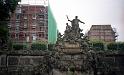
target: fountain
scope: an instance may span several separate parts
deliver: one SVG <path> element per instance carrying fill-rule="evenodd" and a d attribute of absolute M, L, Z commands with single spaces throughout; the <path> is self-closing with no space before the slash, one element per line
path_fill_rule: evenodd
<path fill-rule="evenodd" d="M 82 29 L 79 28 L 79 22 L 83 23 L 84 25 L 85 23 L 79 20 L 77 16 L 76 15 L 75 19 L 72 20 L 72 21 L 68 19 L 68 21 L 72 22 L 71 23 L 71 26 L 66 23 L 66 30 L 64 31 L 64 35 L 61 35 L 61 33 L 58 34 L 58 39 L 56 45 L 56 54 L 58 57 L 57 61 L 58 59 L 58 61 L 56 69 L 60 71 L 61 72 L 65 73 L 65 72 L 67 73 L 62 75 L 81 75 L 79 74 L 83 75 L 93 75 L 92 72 L 93 74 L 93 70 L 92 69 L 90 60 L 92 59 L 93 60 L 91 56 L 91 52 L 92 53 L 94 52 L 90 50 L 89 43 L 86 36 L 84 36 L 83 32 L 82 34 Z"/>

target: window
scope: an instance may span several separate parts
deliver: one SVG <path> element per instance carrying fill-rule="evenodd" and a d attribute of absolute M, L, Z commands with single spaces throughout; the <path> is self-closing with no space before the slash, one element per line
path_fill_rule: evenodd
<path fill-rule="evenodd" d="M 101 39 L 105 39 L 105 36 L 100 36 Z"/>
<path fill-rule="evenodd" d="M 46 32 L 48 32 L 48 27 L 46 27 Z"/>
<path fill-rule="evenodd" d="M 46 34 L 45 38 L 48 39 L 48 34 Z"/>
<path fill-rule="evenodd" d="M 41 34 L 39 34 L 39 37 L 41 37 Z"/>
<path fill-rule="evenodd" d="M 44 19 L 44 15 L 39 15 L 39 19 Z"/>
<path fill-rule="evenodd" d="M 35 30 L 37 28 L 34 26 L 32 26 L 32 30 Z"/>
<path fill-rule="evenodd" d="M 44 23 L 43 22 L 38 25 L 43 26 L 44 26 Z"/>
<path fill-rule="evenodd" d="M 25 35 L 26 37 L 25 33 L 21 32 L 19 34 L 19 39 L 21 40 L 25 39 Z"/>
<path fill-rule="evenodd" d="M 20 22 L 16 22 L 16 27 L 20 25 Z"/>
<path fill-rule="evenodd" d="M 44 21 L 39 21 L 38 24 L 40 26 L 44 26 Z"/>
<path fill-rule="evenodd" d="M 48 20 L 46 20 L 46 25 L 48 25 Z"/>
<path fill-rule="evenodd" d="M 42 32 L 41 35 L 42 38 L 44 38 L 44 32 Z"/>
<path fill-rule="evenodd" d="M 36 26 L 36 21 L 33 21 L 32 24 L 32 26 Z"/>
<path fill-rule="evenodd" d="M 17 32 L 15 35 L 15 38 L 18 38 L 19 36 Z"/>
<path fill-rule="evenodd" d="M 19 27 L 17 25 L 16 30 L 17 31 L 19 31 Z"/>
<path fill-rule="evenodd" d="M 48 19 L 48 14 L 46 12 L 46 17 L 44 18 Z"/>
<path fill-rule="evenodd" d="M 24 19 L 27 19 L 27 15 L 25 13 L 24 15 Z"/>
<path fill-rule="evenodd" d="M 22 13 L 26 13 L 26 10 L 28 10 L 28 8 L 24 8 L 26 9 L 22 9 Z"/>
<path fill-rule="evenodd" d="M 35 33 L 32 33 L 32 40 L 35 41 L 37 37 Z"/>
<path fill-rule="evenodd" d="M 20 19 L 20 15 L 18 14 L 16 14 L 16 20 L 19 20 Z"/>
<path fill-rule="evenodd" d="M 8 23 L 8 27 L 10 30 L 11 26 L 11 23 Z"/>
<path fill-rule="evenodd" d="M 111 36 L 113 34 L 110 32 L 106 32 L 105 35 Z"/>
<path fill-rule="evenodd" d="M 40 27 L 40 31 L 44 31 L 44 27 Z"/>
<path fill-rule="evenodd" d="M 32 14 L 32 19 L 36 19 L 36 14 Z"/>
<path fill-rule="evenodd" d="M 11 33 L 11 38 L 15 38 L 15 33 Z"/>
<path fill-rule="evenodd" d="M 27 22 L 24 22 L 24 28 L 27 28 L 27 24 L 28 26 Z"/>

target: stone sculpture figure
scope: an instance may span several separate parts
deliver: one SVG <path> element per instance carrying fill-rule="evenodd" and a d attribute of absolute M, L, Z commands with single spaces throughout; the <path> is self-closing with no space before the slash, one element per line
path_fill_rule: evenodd
<path fill-rule="evenodd" d="M 71 30 L 71 26 L 67 24 L 69 23 L 66 23 L 66 24 L 66 33 L 69 33 Z"/>
<path fill-rule="evenodd" d="M 72 26 L 72 30 L 76 30 L 74 31 L 77 32 L 79 31 L 79 22 L 84 24 L 86 23 L 82 22 L 79 18 L 78 20 L 78 16 L 75 16 L 75 19 L 71 20 L 68 19 L 68 21 L 70 21 Z"/>
<path fill-rule="evenodd" d="M 64 35 L 64 39 L 65 41 L 69 41 L 73 43 L 75 42 L 73 41 L 77 41 L 84 35 L 81 34 L 82 30 L 82 29 L 79 28 L 79 22 L 85 24 L 85 23 L 79 20 L 78 17 L 79 16 L 74 16 L 76 17 L 72 20 L 69 19 L 67 15 L 68 22 L 69 20 L 71 22 L 71 26 L 67 24 L 69 23 L 66 23 L 66 29 Z"/>
<path fill-rule="evenodd" d="M 72 32 L 71 28 L 70 24 L 69 26 L 68 23 L 66 23 L 66 28 L 65 32 L 64 37 L 66 41 L 71 37 L 69 37 L 71 30 Z"/>

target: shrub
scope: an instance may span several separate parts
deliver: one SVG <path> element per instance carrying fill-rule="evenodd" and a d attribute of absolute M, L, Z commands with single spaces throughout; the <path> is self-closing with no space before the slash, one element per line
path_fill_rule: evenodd
<path fill-rule="evenodd" d="M 34 43 L 31 45 L 31 49 L 34 50 L 46 50 L 47 49 L 47 45 L 45 44 L 38 43 Z"/>
<path fill-rule="evenodd" d="M 93 49 L 98 50 L 104 50 L 104 43 L 100 42 L 93 42 L 92 45 Z"/>
<path fill-rule="evenodd" d="M 120 42 L 122 43 L 118 43 L 117 45 L 117 49 L 123 51 L 124 49 L 124 43 Z"/>
<path fill-rule="evenodd" d="M 27 48 L 27 46 L 23 44 L 14 44 L 13 47 L 14 50 L 22 50 Z"/>
<path fill-rule="evenodd" d="M 53 51 L 54 49 L 54 44 L 48 44 L 48 50 Z"/>
<path fill-rule="evenodd" d="M 108 50 L 124 50 L 124 43 L 120 42 L 116 42 L 118 43 L 109 43 L 107 46 Z"/>
<path fill-rule="evenodd" d="M 117 43 L 109 43 L 107 46 L 108 50 L 117 50 Z"/>

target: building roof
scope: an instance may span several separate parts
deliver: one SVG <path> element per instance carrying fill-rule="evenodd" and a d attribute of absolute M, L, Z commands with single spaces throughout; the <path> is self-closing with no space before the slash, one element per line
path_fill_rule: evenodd
<path fill-rule="evenodd" d="M 95 29 L 112 29 L 112 28 L 110 24 L 106 25 L 92 25 L 90 29 L 90 30 Z"/>

